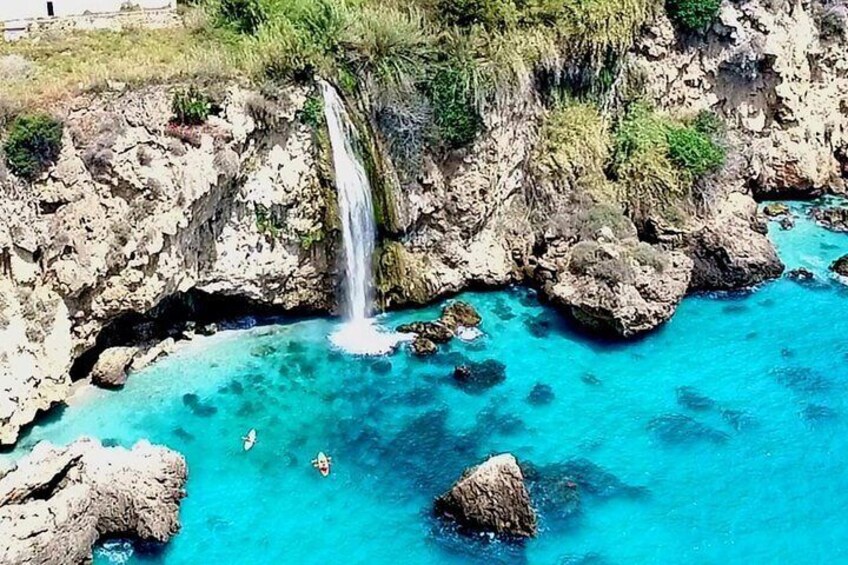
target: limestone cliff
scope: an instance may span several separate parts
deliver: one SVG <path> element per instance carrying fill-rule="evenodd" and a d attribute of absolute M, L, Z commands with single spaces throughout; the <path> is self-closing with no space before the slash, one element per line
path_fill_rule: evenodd
<path fill-rule="evenodd" d="M 562 182 L 549 182 L 537 158 L 541 124 L 548 110 L 542 96 L 531 87 L 519 100 L 486 108 L 483 131 L 468 147 L 454 151 L 424 150 L 412 174 L 400 170 L 373 110 L 365 100 L 347 99 L 358 124 L 374 186 L 381 237 L 375 271 L 379 302 L 386 308 L 421 303 L 471 287 L 528 282 L 580 324 L 622 336 L 647 331 L 668 319 L 686 291 L 743 287 L 779 275 L 783 268 L 765 234 L 753 198 L 814 195 L 825 190 L 842 190 L 842 165 L 847 156 L 844 37 L 818 4 L 753 0 L 724 4 L 719 21 L 701 36 L 683 36 L 660 14 L 629 54 L 604 108 L 615 113 L 617 92 L 636 86 L 670 114 L 692 114 L 704 108 L 718 111 L 729 125 L 730 156 L 724 171 L 705 180 L 704 197 L 680 226 L 651 218 L 637 229 L 622 215 L 589 221 L 599 201 L 581 188 L 581 166 Z M 0 444 L 14 443 L 21 427 L 69 393 L 71 365 L 91 367 L 102 348 L 165 337 L 159 324 L 174 303 L 185 307 L 172 316 L 188 316 L 197 297 L 230 298 L 253 307 L 333 312 L 338 284 L 337 210 L 321 125 L 303 118 L 315 89 L 306 85 L 257 90 L 235 84 L 219 86 L 214 115 L 205 125 L 187 128 L 170 125 L 172 84 L 127 90 L 122 86 L 71 100 L 53 110 L 66 124 L 60 162 L 31 186 L 1 171 L 3 219 L 0 226 Z M 203 302 L 206 315 L 226 302 Z"/>

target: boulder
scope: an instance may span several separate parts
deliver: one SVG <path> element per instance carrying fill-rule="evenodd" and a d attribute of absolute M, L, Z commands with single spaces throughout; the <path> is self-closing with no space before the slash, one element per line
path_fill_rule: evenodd
<path fill-rule="evenodd" d="M 542 294 L 556 306 L 563 310 L 582 326 L 596 333 L 626 337 L 652 330 L 669 319 L 688 289 L 693 262 L 683 253 L 665 251 L 634 240 L 602 242 L 586 242 L 574 247 L 566 264 L 559 262 L 553 275 L 541 288 Z M 589 255 L 582 248 L 594 246 Z M 540 278 L 537 270 L 537 281 L 545 279 L 543 272 Z"/>
<path fill-rule="evenodd" d="M 474 307 L 464 302 L 458 301 L 451 303 L 444 308 L 440 320 L 441 323 L 455 332 L 458 327 L 476 327 L 481 323 L 482 319 Z"/>
<path fill-rule="evenodd" d="M 423 357 L 432 355 L 436 353 L 438 349 L 438 347 L 435 342 L 425 337 L 417 336 L 411 343 L 410 347 L 415 355 Z"/>
<path fill-rule="evenodd" d="M 830 270 L 838 275 L 844 277 L 848 277 L 848 254 L 844 255 L 833 262 L 830 266 Z"/>
<path fill-rule="evenodd" d="M 105 350 L 101 353 L 96 363 L 90 373 L 92 383 L 103 388 L 120 388 L 127 382 L 127 372 L 132 364 L 135 357 L 139 352 L 139 347 L 113 347 Z"/>
<path fill-rule="evenodd" d="M 789 213 L 789 207 L 785 204 L 781 202 L 776 202 L 765 205 L 763 208 L 763 212 L 766 216 L 774 218 L 785 215 Z"/>
<path fill-rule="evenodd" d="M 815 280 L 815 274 L 811 271 L 805 268 L 801 267 L 801 268 L 792 269 L 786 273 L 786 277 L 792 280 L 799 282 L 809 282 Z"/>
<path fill-rule="evenodd" d="M 397 327 L 397 331 L 401 333 L 415 333 L 419 338 L 424 338 L 435 343 L 446 343 L 452 339 L 454 334 L 451 329 L 439 322 L 412 322 L 414 323 L 404 324 Z"/>
<path fill-rule="evenodd" d="M 753 285 L 778 277 L 782 274 L 784 267 L 766 234 L 766 225 L 757 218 L 757 205 L 750 197 L 734 192 L 718 204 L 716 212 L 708 219 L 703 227 L 688 236 L 688 252 L 694 263 L 691 284 L 691 290 L 731 290 Z"/>
<path fill-rule="evenodd" d="M 184 458 L 174 451 L 142 441 L 129 450 L 119 447 L 108 448 L 90 439 L 81 439 L 64 448 L 42 442 L 0 480 L 0 563 L 52 565 L 92 562 L 92 546 L 101 538 L 112 536 L 135 537 L 141 540 L 166 543 L 179 529 L 179 505 L 184 496 L 187 470 Z"/>
<path fill-rule="evenodd" d="M 814 207 L 810 212 L 811 217 L 813 217 L 817 223 L 830 230 L 840 232 L 848 232 L 848 207 L 844 206 L 838 207 Z"/>
<path fill-rule="evenodd" d="M 537 532 L 536 515 L 531 503 L 522 472 L 515 457 L 510 454 L 501 454 L 490 458 L 478 466 L 467 469 L 450 490 L 435 501 L 435 510 L 438 515 L 454 521 L 462 528 L 472 532 L 492 532 L 499 535 L 519 537 L 534 537 Z"/>

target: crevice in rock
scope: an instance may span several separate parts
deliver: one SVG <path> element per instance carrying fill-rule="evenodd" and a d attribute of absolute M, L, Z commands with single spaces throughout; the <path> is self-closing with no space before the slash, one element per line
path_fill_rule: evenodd
<path fill-rule="evenodd" d="M 80 454 L 69 461 L 46 483 L 36 486 L 33 490 L 28 493 L 25 498 L 31 500 L 48 500 L 52 498 L 56 492 L 64 486 L 69 473 L 73 469 L 78 466 L 81 456 Z"/>

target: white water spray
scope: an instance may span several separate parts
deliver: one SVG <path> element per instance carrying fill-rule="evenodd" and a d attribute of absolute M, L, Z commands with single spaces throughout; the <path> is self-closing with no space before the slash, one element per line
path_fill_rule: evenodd
<path fill-rule="evenodd" d="M 337 92 L 331 85 L 322 81 L 321 86 L 324 102 L 324 109 L 331 144 L 335 177 L 341 220 L 345 259 L 344 306 L 347 322 L 331 339 L 338 346 L 352 353 L 368 355 L 384 354 L 394 349 L 399 342 L 399 335 L 380 331 L 370 318 L 372 311 L 372 280 L 371 263 L 375 247 L 376 231 L 370 186 L 365 168 L 355 152 L 354 143 L 356 131 Z"/>

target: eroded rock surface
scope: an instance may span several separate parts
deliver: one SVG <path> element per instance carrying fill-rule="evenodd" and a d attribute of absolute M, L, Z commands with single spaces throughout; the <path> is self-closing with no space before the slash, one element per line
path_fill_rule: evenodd
<path fill-rule="evenodd" d="M 531 503 L 522 472 L 514 456 L 510 454 L 502 454 L 490 458 L 478 466 L 468 469 L 452 488 L 435 502 L 435 509 L 438 514 L 455 521 L 460 526 L 476 532 L 491 532 L 501 535 L 520 537 L 534 537 L 537 531 L 536 515 Z"/>
<path fill-rule="evenodd" d="M 732 193 L 718 205 L 715 213 L 706 220 L 704 227 L 689 236 L 690 255 L 694 261 L 691 288 L 699 290 L 728 290 L 749 286 L 781 276 L 784 267 L 766 234 L 766 226 L 758 216 L 756 203 L 749 197 L 739 193 Z"/>
<path fill-rule="evenodd" d="M 160 543 L 167 542 L 179 529 L 179 505 L 185 494 L 184 488 L 188 470 L 182 456 L 168 449 L 141 441 L 131 449 L 104 447 L 92 440 L 82 439 L 64 448 L 42 442 L 13 469 L 0 478 L 0 562 L 11 565 L 53 565 L 91 562 L 92 547 L 99 538 L 114 535 L 129 536 Z"/>

